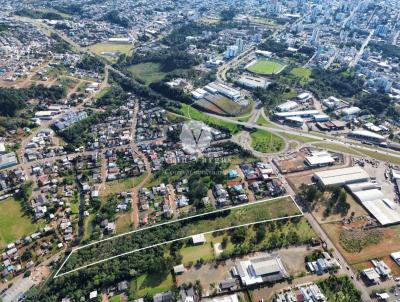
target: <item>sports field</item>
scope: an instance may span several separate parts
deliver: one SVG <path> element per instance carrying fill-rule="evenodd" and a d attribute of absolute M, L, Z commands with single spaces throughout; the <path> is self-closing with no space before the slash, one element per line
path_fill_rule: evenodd
<path fill-rule="evenodd" d="M 268 75 L 279 74 L 284 68 L 286 66 L 279 62 L 271 60 L 258 60 L 258 61 L 246 68 L 250 71 L 257 74 Z"/>
<path fill-rule="evenodd" d="M 196 234 L 203 234 L 212 233 L 219 230 L 225 230 L 236 227 L 274 220 L 287 219 L 302 216 L 301 212 L 297 206 L 291 198 L 289 196 L 240 205 L 232 208 L 219 210 L 157 225 L 152 226 L 116 236 L 87 245 L 73 251 L 68 257 L 65 263 L 57 274 L 57 276 L 65 274 L 111 260 L 119 257 L 128 255 L 150 249 L 170 243 L 187 239 Z"/>
<path fill-rule="evenodd" d="M 3 201 L 0 201 L 0 248 L 4 247 L 5 245 L 13 242 L 25 236 L 29 235 L 33 233 L 37 230 L 37 225 L 33 224 L 30 218 L 23 214 L 20 204 L 12 198 L 9 198 Z"/>
<path fill-rule="evenodd" d="M 98 43 L 92 45 L 88 47 L 90 51 L 98 55 L 104 55 L 101 53 L 108 52 L 118 52 L 124 54 L 129 54 L 132 52 L 133 46 L 132 44 L 126 44 L 106 43 Z"/>

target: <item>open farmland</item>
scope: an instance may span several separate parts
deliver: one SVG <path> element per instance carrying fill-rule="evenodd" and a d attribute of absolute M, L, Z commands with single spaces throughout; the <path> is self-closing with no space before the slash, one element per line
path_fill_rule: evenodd
<path fill-rule="evenodd" d="M 253 64 L 247 67 L 247 70 L 254 73 L 264 75 L 270 75 L 279 74 L 285 67 L 286 66 L 277 61 L 269 60 L 258 60 Z"/>
<path fill-rule="evenodd" d="M 113 237 L 86 245 L 73 251 L 67 259 L 66 263 L 61 269 L 61 274 L 65 274 L 72 271 L 84 268 L 116 258 L 176 241 L 187 239 L 196 234 L 207 233 L 243 225 L 247 225 L 277 219 L 288 219 L 288 217 L 299 217 L 303 215 L 290 197 L 282 197 L 250 204 L 246 204 L 232 208 L 219 210 L 157 225 L 156 225 Z"/>

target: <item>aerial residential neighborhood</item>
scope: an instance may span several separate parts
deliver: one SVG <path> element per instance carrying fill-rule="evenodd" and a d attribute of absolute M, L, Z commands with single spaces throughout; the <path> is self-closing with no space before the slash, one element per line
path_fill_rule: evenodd
<path fill-rule="evenodd" d="M 400 302 L 400 2 L 396 0 L 247 0 L 185 1 L 101 0 L 0 0 L 0 302 L 202 302 Z"/>

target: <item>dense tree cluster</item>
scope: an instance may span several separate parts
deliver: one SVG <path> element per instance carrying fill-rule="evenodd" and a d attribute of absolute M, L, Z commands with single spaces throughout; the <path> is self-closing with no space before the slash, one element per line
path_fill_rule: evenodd
<path fill-rule="evenodd" d="M 370 42 L 369 45 L 371 48 L 377 51 L 381 51 L 384 57 L 390 57 L 400 59 L 400 47 L 392 44 L 381 42 Z"/>
<path fill-rule="evenodd" d="M 58 34 L 52 32 L 51 37 L 54 41 L 54 42 L 51 47 L 51 49 L 53 52 L 63 54 L 69 51 L 71 51 L 71 47 L 70 44 L 63 40 Z"/>
<path fill-rule="evenodd" d="M 57 20 L 61 20 L 65 19 L 59 14 L 54 12 L 46 12 L 35 10 L 27 9 L 23 8 L 25 9 L 21 9 L 15 12 L 16 15 L 27 17 L 35 19 L 42 19 Z"/>
<path fill-rule="evenodd" d="M 112 105 L 115 106 L 119 106 L 125 103 L 128 99 L 128 94 L 118 85 L 113 85 L 104 95 L 97 99 L 95 103 L 97 107 L 107 107 Z"/>
<path fill-rule="evenodd" d="M 89 71 L 96 72 L 100 74 L 104 71 L 105 64 L 104 63 L 101 59 L 96 56 L 88 55 L 87 54 L 82 57 L 82 58 L 77 64 L 76 66 L 81 69 L 87 70 Z"/>
<path fill-rule="evenodd" d="M 340 214 L 343 216 L 347 215 L 350 208 L 350 204 L 346 201 L 347 197 L 346 191 L 342 188 L 337 186 L 329 187 L 318 187 L 315 185 L 308 186 L 306 185 L 302 185 L 299 193 L 299 197 L 310 205 L 310 207 L 314 207 L 318 203 L 325 204 L 325 209 L 323 214 L 327 217 L 332 214 Z"/>
<path fill-rule="evenodd" d="M 127 28 L 130 24 L 129 19 L 123 16 L 120 16 L 119 11 L 117 10 L 112 10 L 108 12 L 102 17 L 102 20 Z"/>
<path fill-rule="evenodd" d="M 338 277 L 334 275 L 322 281 L 316 282 L 321 289 L 324 294 L 328 297 L 329 301 L 348 302 L 361 301 L 361 297 L 360 293 L 354 286 L 351 280 L 346 276 Z"/>
<path fill-rule="evenodd" d="M 273 82 L 266 88 L 265 89 L 261 88 L 257 88 L 254 92 L 255 97 L 259 99 L 263 104 L 265 106 L 272 108 L 287 100 L 284 94 L 284 93 L 288 93 L 291 91 L 290 88 L 285 85 L 281 84 L 277 82 Z"/>
<path fill-rule="evenodd" d="M 149 62 L 155 62 L 161 64 L 161 70 L 165 72 L 170 72 L 179 69 L 187 69 L 193 66 L 197 65 L 201 62 L 201 58 L 195 55 L 191 55 L 184 51 L 176 51 L 169 49 L 162 49 L 158 51 L 139 54 L 134 54 L 130 61 L 131 64 L 135 64 Z"/>
<path fill-rule="evenodd" d="M 50 100 L 57 100 L 62 98 L 65 94 L 65 88 L 58 86 L 46 87 L 42 85 L 39 85 L 28 88 L 23 88 L 19 89 L 13 88 L 0 88 L 0 115 L 7 116 L 15 116 L 18 110 L 25 108 L 27 101 L 33 98 L 43 100 L 47 99 Z"/>
<path fill-rule="evenodd" d="M 362 78 L 358 77 L 354 71 L 344 70 L 326 70 L 319 68 L 315 68 L 312 72 L 312 78 L 315 80 L 308 82 L 307 88 L 312 92 L 320 99 L 326 98 L 330 96 L 354 97 L 361 93 L 363 88 L 364 82 Z"/>
<path fill-rule="evenodd" d="M 237 12 L 235 8 L 231 7 L 230 8 L 222 10 L 220 13 L 220 16 L 223 21 L 231 21 L 236 16 Z"/>

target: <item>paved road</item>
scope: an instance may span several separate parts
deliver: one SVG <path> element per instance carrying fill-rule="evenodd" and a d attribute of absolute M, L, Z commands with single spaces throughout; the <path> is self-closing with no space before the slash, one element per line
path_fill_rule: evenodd
<path fill-rule="evenodd" d="M 362 45 L 360 49 L 353 60 L 349 63 L 349 67 L 353 67 L 357 65 L 357 64 L 361 58 L 372 37 L 374 32 L 374 30 L 370 30 L 370 32 L 368 36 Z"/>

